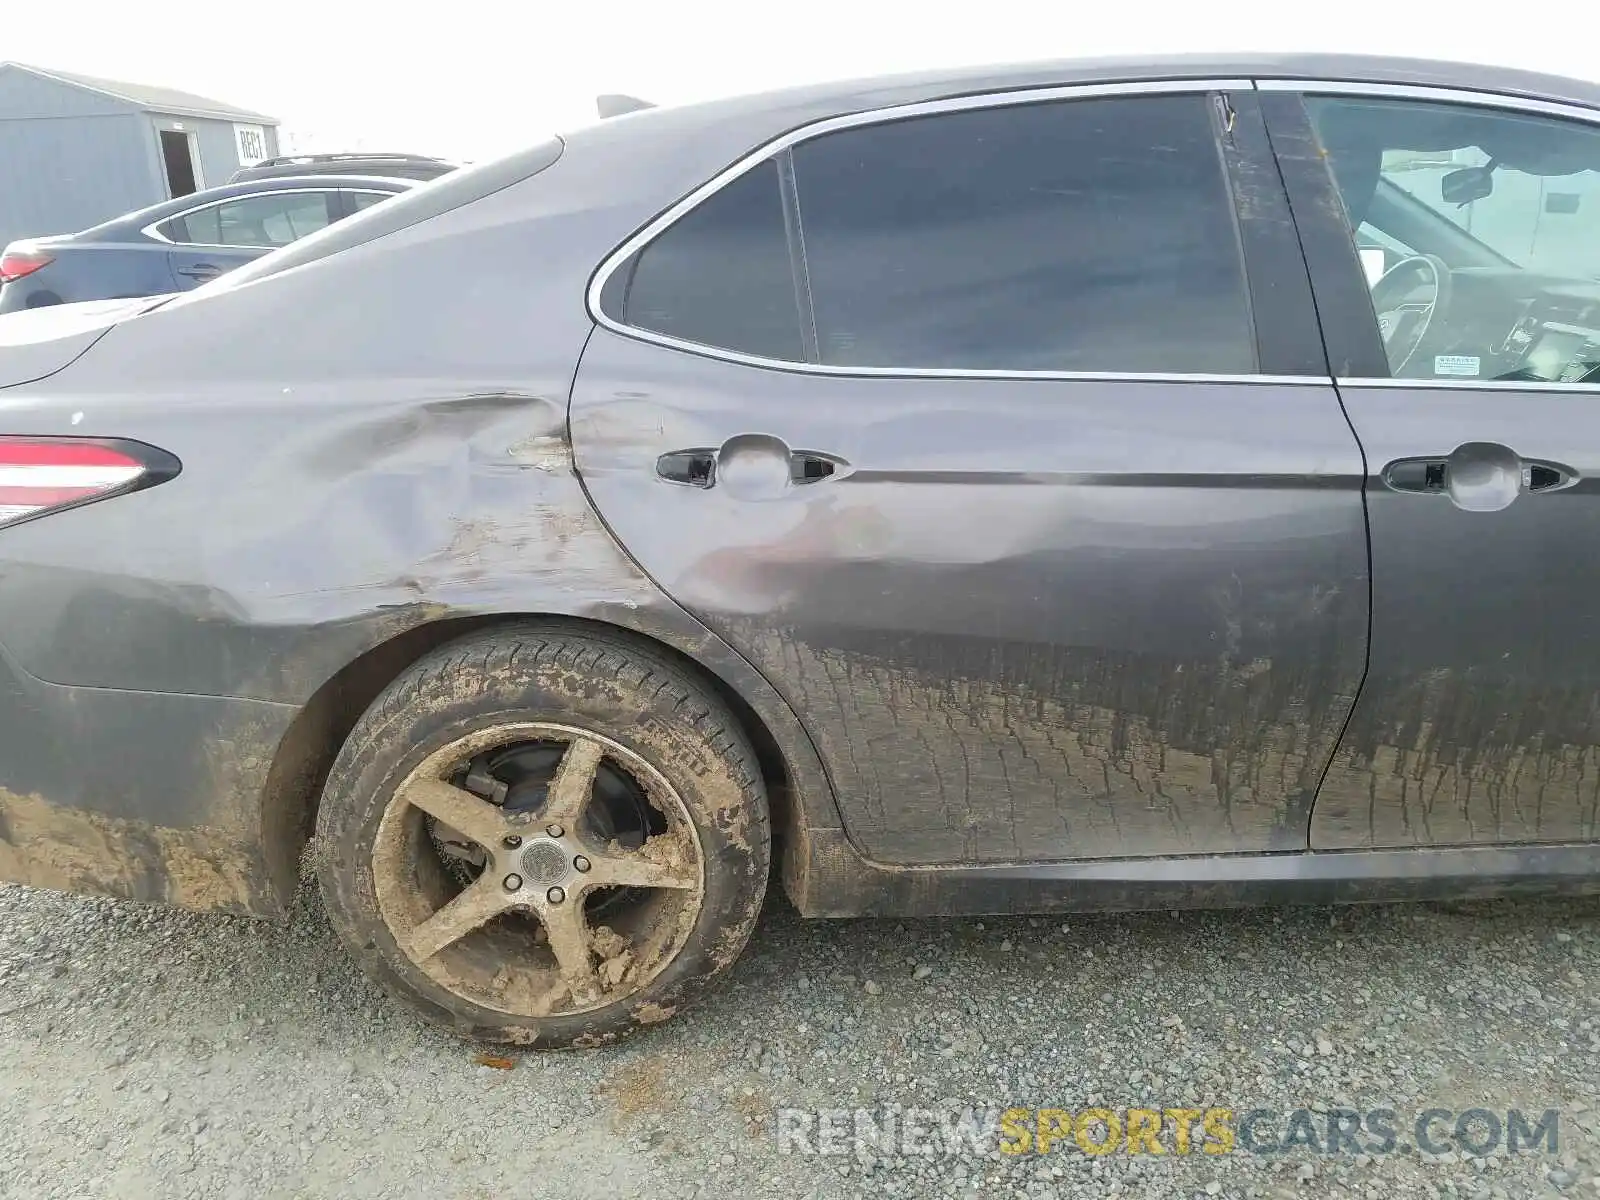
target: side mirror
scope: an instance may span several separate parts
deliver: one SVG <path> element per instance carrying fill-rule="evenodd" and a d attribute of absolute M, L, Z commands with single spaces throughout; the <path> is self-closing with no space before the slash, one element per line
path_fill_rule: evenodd
<path fill-rule="evenodd" d="M 1375 238 L 1367 235 L 1364 231 L 1358 231 L 1356 241 L 1359 258 L 1369 289 L 1388 271 L 1407 256 L 1405 251 L 1384 245 Z"/>
<path fill-rule="evenodd" d="M 1359 256 L 1369 288 L 1376 284 L 1390 266 L 1390 253 L 1382 247 L 1365 246 L 1359 248 Z"/>
<path fill-rule="evenodd" d="M 1461 168 L 1445 174 L 1441 180 L 1441 197 L 1447 203 L 1461 206 L 1489 196 L 1493 190 L 1493 165 Z"/>

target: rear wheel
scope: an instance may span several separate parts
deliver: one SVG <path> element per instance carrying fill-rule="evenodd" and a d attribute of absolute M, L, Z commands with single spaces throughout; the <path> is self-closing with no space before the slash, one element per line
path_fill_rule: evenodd
<path fill-rule="evenodd" d="M 748 741 L 725 705 L 674 662 L 651 650 L 586 632 L 513 630 L 464 638 L 423 659 L 392 684 L 357 724 L 334 766 L 319 810 L 320 884 L 333 926 L 372 977 L 425 1018 L 479 1039 L 555 1046 L 599 1044 L 673 1015 L 737 958 L 753 927 L 765 890 L 770 850 L 767 801 Z"/>

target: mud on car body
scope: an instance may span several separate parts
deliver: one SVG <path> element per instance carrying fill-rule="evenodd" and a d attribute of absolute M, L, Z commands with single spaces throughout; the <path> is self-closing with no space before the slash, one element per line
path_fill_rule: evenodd
<path fill-rule="evenodd" d="M 1593 556 L 1549 556 L 1590 524 L 1600 447 L 1589 378 L 1600 294 L 1583 252 L 1600 226 L 1563 225 L 1566 248 L 1520 263 L 1407 187 L 1397 153 L 1456 153 L 1433 187 L 1515 206 L 1528 182 L 1588 171 L 1600 90 L 1564 80 L 1419 62 L 1316 58 L 1050 64 L 832 85 L 608 119 L 375 206 L 181 297 L 63 307 L 0 318 L 0 875 L 36 885 L 267 916 L 282 913 L 310 837 L 329 918 L 363 967 L 419 1015 L 477 1037 L 543 1045 L 595 1044 L 672 1016 L 737 960 L 772 878 L 807 916 L 1371 900 L 1596 886 L 1599 658 L 1584 652 Z M 1491 543 L 1500 556 L 1465 587 L 1455 555 Z M 1369 291 L 1358 248 L 1399 248 Z"/>

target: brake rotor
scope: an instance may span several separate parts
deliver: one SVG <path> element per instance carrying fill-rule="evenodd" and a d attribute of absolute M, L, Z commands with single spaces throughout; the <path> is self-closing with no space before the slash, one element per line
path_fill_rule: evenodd
<path fill-rule="evenodd" d="M 556 742 L 527 742 L 477 755 L 465 766 L 455 781 L 466 790 L 510 812 L 538 814 L 547 803 L 549 787 L 555 778 L 567 746 Z M 603 846 L 615 841 L 623 850 L 637 850 L 653 832 L 652 809 L 644 791 L 632 777 L 605 761 L 595 775 L 594 801 L 587 810 L 581 832 Z M 478 877 L 489 859 L 485 851 L 468 837 L 433 817 L 424 818 L 428 836 L 445 869 L 455 883 L 464 889 Z M 588 908 L 595 916 L 626 901 L 632 889 L 614 889 L 595 895 Z"/>

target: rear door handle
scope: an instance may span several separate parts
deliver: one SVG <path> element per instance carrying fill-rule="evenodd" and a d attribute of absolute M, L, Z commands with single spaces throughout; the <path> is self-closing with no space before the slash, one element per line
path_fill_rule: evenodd
<path fill-rule="evenodd" d="M 842 460 L 826 455 L 814 452 L 796 451 L 790 455 L 791 482 L 798 484 L 809 484 L 833 477 L 843 464 Z"/>
<path fill-rule="evenodd" d="M 719 479 L 728 478 L 727 486 L 742 498 L 759 499 L 780 495 L 790 487 L 811 485 L 848 474 L 848 465 L 842 458 L 818 451 L 793 450 L 780 439 L 769 435 L 743 434 L 730 438 L 719 447 L 688 448 L 663 454 L 656 461 L 656 474 L 669 482 L 705 489 L 718 485 Z"/>
<path fill-rule="evenodd" d="M 209 263 L 201 263 L 178 269 L 177 273 L 184 276 L 197 279 L 208 279 L 216 277 L 222 273 L 221 268 Z"/>
<path fill-rule="evenodd" d="M 1398 459 L 1387 464 L 1381 476 L 1386 486 L 1396 492 L 1446 495 L 1456 506 L 1468 511 L 1496 511 L 1505 507 L 1523 493 L 1540 494 L 1561 490 L 1579 482 L 1580 474 L 1572 468 L 1558 462 L 1521 458 L 1510 448 L 1498 443 L 1462 443 L 1448 455 Z"/>
<path fill-rule="evenodd" d="M 1383 479 L 1386 486 L 1395 491 L 1428 494 L 1445 492 L 1448 467 L 1448 459 L 1442 458 L 1418 458 L 1397 460 L 1388 464 L 1383 473 Z"/>
<path fill-rule="evenodd" d="M 655 469 L 660 477 L 670 482 L 705 488 L 713 486 L 715 481 L 716 451 L 711 449 L 691 449 L 672 452 L 659 456 Z"/>

